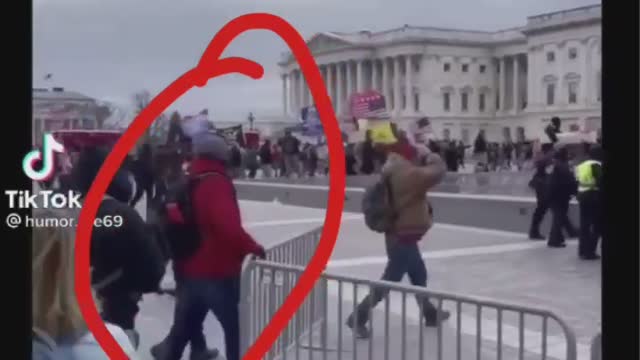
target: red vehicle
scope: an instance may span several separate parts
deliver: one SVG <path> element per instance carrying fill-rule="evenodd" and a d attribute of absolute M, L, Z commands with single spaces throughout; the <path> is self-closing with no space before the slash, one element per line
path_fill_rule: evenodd
<path fill-rule="evenodd" d="M 52 132 L 52 134 L 56 140 L 64 146 L 67 153 L 78 152 L 85 148 L 101 146 L 110 147 L 114 146 L 117 141 L 122 134 L 122 132 L 117 130 L 60 130 Z"/>

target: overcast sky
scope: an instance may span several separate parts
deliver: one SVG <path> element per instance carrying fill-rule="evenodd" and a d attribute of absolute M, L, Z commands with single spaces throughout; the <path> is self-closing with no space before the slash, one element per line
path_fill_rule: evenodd
<path fill-rule="evenodd" d="M 142 89 L 157 93 L 186 70 L 192 68 L 215 33 L 231 19 L 250 12 L 268 12 L 281 16 L 292 24 L 306 39 L 321 31 L 356 31 L 364 29 L 375 31 L 398 27 L 404 24 L 482 30 L 495 30 L 524 25 L 527 16 L 597 3 L 597 0 L 321 0 L 46 0 L 34 0 L 33 33 L 33 66 L 34 87 L 60 86 L 95 98 L 130 104 L 133 93 Z M 274 34 L 264 31 L 252 31 L 235 40 L 227 51 L 227 55 L 244 56 L 265 66 L 265 77 L 258 82 L 233 75 L 216 79 L 203 88 L 193 89 L 172 107 L 184 113 L 194 113 L 208 107 L 211 119 L 244 120 L 250 110 L 258 116 L 281 114 L 281 85 L 276 64 L 282 52 L 287 51 L 286 45 Z M 46 82 L 42 79 L 48 73 L 54 74 L 52 80 Z"/>

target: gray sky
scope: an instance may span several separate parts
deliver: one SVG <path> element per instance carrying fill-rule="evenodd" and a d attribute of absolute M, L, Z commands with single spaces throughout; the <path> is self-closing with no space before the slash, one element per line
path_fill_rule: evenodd
<path fill-rule="evenodd" d="M 311 0 L 67 0 L 34 0 L 33 29 L 34 71 L 34 87 L 61 86 L 100 99 L 110 100 L 122 104 L 130 104 L 133 93 L 145 88 L 154 94 L 160 91 L 178 76 L 195 65 L 212 36 L 231 19 L 250 12 L 268 12 L 281 16 L 292 24 L 306 39 L 321 31 L 356 31 L 364 29 L 375 31 L 401 26 L 405 24 L 483 30 L 494 30 L 525 25 L 526 17 L 536 14 L 598 3 L 597 0 Z M 281 85 L 276 64 L 282 52 L 287 51 L 286 45 L 274 34 L 264 31 L 254 31 L 243 35 L 233 42 L 225 54 L 250 58 L 265 67 L 265 76 L 259 82 L 233 75 L 215 79 L 204 88 L 193 89 L 171 107 L 185 113 L 195 113 L 207 107 L 213 120 L 242 121 L 251 110 L 256 116 L 281 114 Z M 43 82 L 46 73 L 53 73 L 52 81 Z"/>

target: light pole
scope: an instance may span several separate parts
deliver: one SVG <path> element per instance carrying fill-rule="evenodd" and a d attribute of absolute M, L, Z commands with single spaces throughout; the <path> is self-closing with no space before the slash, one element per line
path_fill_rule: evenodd
<path fill-rule="evenodd" d="M 255 118 L 254 117 L 253 113 L 251 112 L 250 112 L 248 117 L 248 121 L 250 126 L 250 130 L 253 130 L 253 126 Z"/>

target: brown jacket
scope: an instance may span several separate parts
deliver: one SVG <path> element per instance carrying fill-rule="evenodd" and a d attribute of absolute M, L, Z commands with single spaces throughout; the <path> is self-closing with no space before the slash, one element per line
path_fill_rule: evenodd
<path fill-rule="evenodd" d="M 433 153 L 428 155 L 426 166 L 417 166 L 398 154 L 390 153 L 382 170 L 385 177 L 389 175 L 394 204 L 397 214 L 397 218 L 394 228 L 394 233 L 399 235 L 403 234 L 412 235 L 423 235 L 432 227 L 433 220 L 428 207 L 427 192 L 442 180 L 446 172 L 445 164 L 439 155 Z"/>

